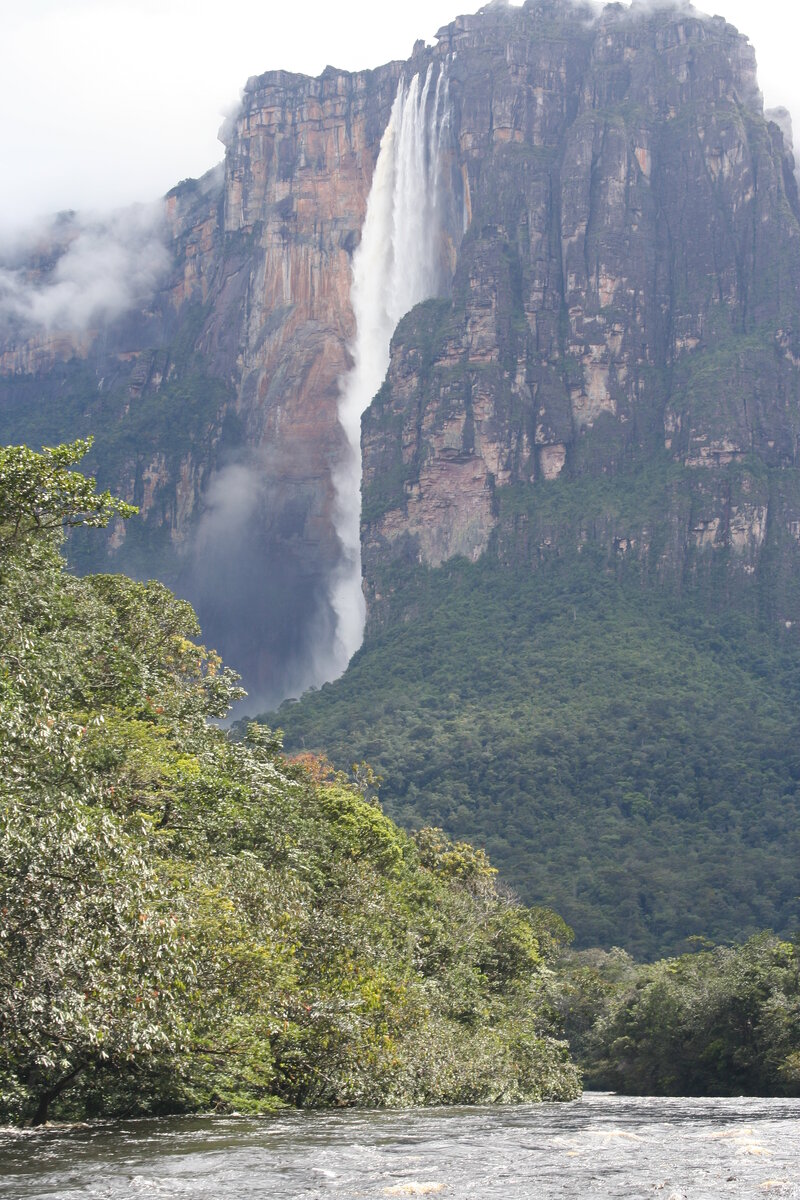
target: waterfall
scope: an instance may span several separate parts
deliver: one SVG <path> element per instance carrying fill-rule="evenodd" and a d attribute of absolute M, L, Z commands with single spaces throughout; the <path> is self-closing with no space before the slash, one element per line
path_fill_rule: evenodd
<path fill-rule="evenodd" d="M 390 340 L 399 321 L 415 304 L 439 294 L 442 287 L 441 238 L 444 230 L 441 169 L 449 125 L 448 85 L 444 68 L 438 71 L 434 88 L 432 64 L 423 81 L 418 73 L 408 83 L 401 77 L 387 128 L 382 139 L 369 195 L 361 240 L 353 258 L 351 300 L 357 330 L 351 350 L 354 365 L 340 383 L 339 420 L 348 441 L 345 458 L 333 475 L 335 494 L 334 524 L 341 544 L 341 561 L 331 582 L 329 596 L 336 619 L 335 671 L 341 673 L 363 640 L 365 605 L 361 584 L 360 518 L 361 498 L 361 417 L 384 381 L 390 358 Z"/>

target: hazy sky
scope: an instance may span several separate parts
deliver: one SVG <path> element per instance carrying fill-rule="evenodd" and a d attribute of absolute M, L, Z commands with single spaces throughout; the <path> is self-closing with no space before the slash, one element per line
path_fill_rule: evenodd
<path fill-rule="evenodd" d="M 152 200 L 184 177 L 201 174 L 223 156 L 216 135 L 225 113 L 234 107 L 247 76 L 277 67 L 317 74 L 329 63 L 348 69 L 376 66 L 390 59 L 407 57 L 417 36 L 432 41 L 437 28 L 461 12 L 476 10 L 480 0 L 401 0 L 397 3 L 357 0 L 149 0 L 0 0 L 0 42 L 3 60 L 0 75 L 0 165 L 0 230 L 17 227 L 36 215 L 70 207 L 102 209 L 136 200 Z M 711 0 L 710 5 L 749 35 L 758 52 L 761 85 L 768 105 L 784 104 L 800 116 L 800 79 L 796 67 L 800 12 L 786 0 Z"/>

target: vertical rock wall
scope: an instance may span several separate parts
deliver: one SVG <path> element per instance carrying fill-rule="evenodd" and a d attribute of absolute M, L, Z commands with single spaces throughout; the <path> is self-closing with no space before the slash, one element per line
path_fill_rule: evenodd
<path fill-rule="evenodd" d="M 159 289 L 143 308 L 75 332 L 8 327 L 0 339 L 0 430 L 8 439 L 55 440 L 93 431 L 97 441 L 91 465 L 101 480 L 141 506 L 141 518 L 112 530 L 105 549 L 80 558 L 82 566 L 161 576 L 187 594 L 199 610 L 205 634 L 243 674 L 255 700 L 272 701 L 319 679 L 315 647 L 324 646 L 332 630 L 326 583 L 339 555 L 332 519 L 332 469 L 344 447 L 337 416 L 339 379 L 349 366 L 351 258 L 358 241 L 379 143 L 394 99 L 401 63 L 354 75 L 328 68 L 318 80 L 278 71 L 249 80 L 238 115 L 225 130 L 225 168 L 180 185 L 164 199 L 164 235 L 170 260 Z M 66 241 L 63 237 L 27 267 L 31 282 L 46 287 Z"/>
<path fill-rule="evenodd" d="M 452 92 L 468 224 L 455 273 L 452 304 L 400 325 L 387 384 L 365 421 L 365 572 L 374 609 L 395 563 L 437 565 L 455 553 L 477 558 L 494 543 L 502 559 L 538 561 L 594 541 L 611 559 L 630 558 L 673 583 L 712 572 L 723 559 L 729 577 L 751 578 L 770 559 L 777 615 L 786 623 L 800 619 L 800 599 L 788 582 L 796 567 L 798 478 L 795 469 L 800 418 L 800 230 L 793 162 L 778 127 L 764 117 L 750 43 L 725 21 L 682 9 L 637 16 L 611 4 L 596 22 L 574 5 L 543 0 L 514 11 L 494 6 L 441 31 L 438 51 L 454 57 Z M 641 504 L 619 504 L 627 486 L 644 488 Z M 591 482 L 618 479 L 612 499 Z M 557 507 L 571 480 L 574 498 Z"/>
<path fill-rule="evenodd" d="M 796 469 L 800 376 L 800 231 L 794 165 L 778 126 L 763 116 L 751 45 L 723 20 L 682 8 L 635 16 L 613 3 L 601 15 L 566 0 L 529 0 L 521 9 L 495 3 L 442 29 L 433 48 L 418 44 L 410 61 L 355 75 L 329 68 L 317 79 L 275 71 L 248 81 L 238 117 L 225 129 L 225 167 L 173 189 L 162 210 L 169 261 L 156 292 L 116 317 L 69 330 L 7 323 L 0 333 L 0 436 L 39 444 L 94 432 L 93 467 L 101 481 L 141 505 L 141 519 L 112 529 L 102 551 L 73 546 L 80 566 L 161 576 L 196 602 L 208 637 L 245 676 L 256 702 L 271 702 L 322 677 L 317 649 L 329 646 L 333 627 L 326 586 L 340 555 L 333 523 L 332 471 L 344 448 L 336 410 L 353 329 L 349 282 L 375 162 L 400 75 L 447 64 L 453 138 L 447 172 L 453 212 L 450 296 L 413 310 L 396 331 L 389 375 L 364 421 L 363 543 L 367 593 L 375 620 L 392 574 L 419 563 L 435 566 L 455 555 L 537 563 L 594 542 L 611 562 L 629 562 L 672 584 L 705 577 L 761 582 L 783 624 L 800 621 L 800 486 Z M 46 287 L 75 232 L 67 218 L 23 265 L 27 284 Z"/>

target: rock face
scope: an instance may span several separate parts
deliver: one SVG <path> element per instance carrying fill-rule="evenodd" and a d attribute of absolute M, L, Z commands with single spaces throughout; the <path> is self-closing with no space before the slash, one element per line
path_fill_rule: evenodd
<path fill-rule="evenodd" d="M 349 282 L 375 162 L 401 72 L 424 71 L 433 60 L 447 69 L 452 127 L 451 201 L 463 215 L 463 240 L 455 247 L 451 296 L 416 308 L 396 330 L 389 375 L 364 422 L 364 572 L 372 621 L 380 621 L 399 568 L 491 553 L 533 565 L 592 544 L 612 563 L 628 564 L 671 585 L 713 578 L 726 587 L 758 583 L 784 627 L 800 620 L 800 484 L 796 466 L 800 405 L 800 214 L 791 153 L 777 124 L 764 116 L 751 46 L 729 24 L 684 8 L 634 14 L 613 3 L 599 16 L 566 0 L 529 0 L 521 9 L 495 3 L 442 29 L 432 49 L 418 42 L 411 61 L 353 75 L 329 68 L 317 79 L 277 71 L 249 80 L 239 115 L 225 132 L 225 168 L 178 186 L 163 202 L 168 260 L 152 292 L 118 316 L 87 317 L 79 331 L 9 319 L 0 333 L 0 436 L 40 443 L 96 433 L 92 465 L 102 482 L 141 506 L 142 519 L 111 530 L 101 557 L 74 543 L 78 565 L 163 577 L 197 604 L 208 637 L 244 675 L 255 699 L 271 702 L 325 676 L 317 652 L 332 635 L 326 584 L 338 558 L 331 473 L 343 450 L 336 405 L 354 331 Z M 49 285 L 73 237 L 68 219 L 58 235 L 16 267 L 32 289 Z"/>
<path fill-rule="evenodd" d="M 728 23 L 683 9 L 637 15 L 611 4 L 595 22 L 573 5 L 543 0 L 516 10 L 493 6 L 440 32 L 437 53 L 448 55 L 456 139 L 469 221 L 454 274 L 452 303 L 426 306 L 403 321 L 395 336 L 389 377 L 364 423 L 364 563 L 373 621 L 401 563 L 437 565 L 457 553 L 475 559 L 492 547 L 504 561 L 538 562 L 595 544 L 611 563 L 624 560 L 670 584 L 722 575 L 728 587 L 753 579 L 768 582 L 773 613 L 785 626 L 800 620 L 797 455 L 800 424 L 800 215 L 790 147 L 763 111 L 752 48 Z"/>
<path fill-rule="evenodd" d="M 169 260 L 155 295 L 120 319 L 90 322 L 83 330 L 52 331 L 13 322 L 0 340 L 0 434 L 8 440 L 53 441 L 91 431 L 98 437 L 91 464 L 101 481 L 140 505 L 141 520 L 113 530 L 102 558 L 77 555 L 81 566 L 159 575 L 188 594 L 199 609 L 206 636 L 242 671 L 255 698 L 275 699 L 312 681 L 319 669 L 308 647 L 324 643 L 331 623 L 325 584 L 339 553 L 331 518 L 331 471 L 343 444 L 337 420 L 338 380 L 346 369 L 353 322 L 349 296 L 351 255 L 358 241 L 375 160 L 397 86 L 400 63 L 372 72 L 349 74 L 328 68 L 318 80 L 277 71 L 249 80 L 238 117 L 224 132 L 227 150 L 224 169 L 180 185 L 165 198 L 163 216 Z M 46 288 L 69 239 L 51 239 L 38 258 L 24 264 L 28 285 Z"/>

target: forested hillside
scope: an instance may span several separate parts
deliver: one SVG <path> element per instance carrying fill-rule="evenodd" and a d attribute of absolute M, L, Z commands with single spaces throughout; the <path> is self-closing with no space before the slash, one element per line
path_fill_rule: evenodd
<path fill-rule="evenodd" d="M 569 931 L 552 913 L 524 909 L 501 888 L 484 854 L 431 829 L 409 837 L 380 812 L 365 769 L 349 779 L 313 759 L 293 764 L 282 757 L 278 738 L 255 725 L 239 745 L 211 724 L 238 694 L 235 676 L 195 640 L 199 632 L 192 609 L 161 585 L 107 575 L 77 579 L 66 571 L 59 549 L 63 526 L 100 526 L 132 512 L 71 469 L 88 447 L 80 442 L 38 454 L 21 446 L 0 452 L 0 1119 L 43 1121 L 48 1117 L 207 1110 L 265 1112 L 279 1105 L 440 1103 L 573 1097 L 579 1085 L 546 990 L 550 964 Z"/>
<path fill-rule="evenodd" d="M 797 943 L 761 933 L 748 942 L 640 966 L 624 951 L 569 951 L 570 931 L 551 910 L 523 908 L 498 879 L 484 852 L 428 826 L 406 835 L 376 805 L 374 773 L 363 762 L 341 772 L 311 752 L 284 758 L 279 736 L 254 723 L 240 742 L 210 724 L 238 693 L 235 676 L 199 644 L 194 613 L 161 585 L 106 575 L 75 579 L 58 552 L 63 525 L 97 526 L 132 512 L 71 469 L 87 447 L 79 443 L 38 454 L 19 446 L 0 450 L 0 912 L 0 1117 L 13 1121 L 206 1110 L 268 1112 L 282 1105 L 457 1103 L 572 1098 L 580 1085 L 560 1030 L 564 1030 L 590 1085 L 650 1094 L 797 1094 L 800 991 Z M 507 622 L 535 610 L 538 632 L 556 647 L 549 674 L 535 657 L 536 631 L 519 660 L 528 687 L 509 680 L 509 708 L 495 712 L 496 739 L 482 753 L 485 767 L 515 750 L 498 716 L 535 719 L 558 716 L 565 739 L 581 737 L 581 725 L 569 716 L 558 680 L 585 685 L 583 712 L 644 713 L 637 726 L 643 738 L 672 711 L 657 687 L 696 686 L 698 671 L 711 672 L 700 704 L 715 705 L 713 662 L 741 684 L 717 716 L 722 750 L 747 756 L 750 738 L 770 736 L 773 779 L 789 771 L 778 749 L 779 691 L 793 686 L 792 660 L 740 614 L 714 624 L 698 616 L 675 655 L 653 656 L 653 630 L 669 610 L 650 611 L 614 581 L 584 599 L 570 574 L 568 607 L 554 578 L 532 609 L 519 580 L 509 579 Z M 473 641 L 476 625 L 504 637 L 500 606 L 481 593 L 475 572 L 463 565 L 450 572 L 446 635 L 461 645 L 477 689 L 494 644 Z M 436 770 L 444 772 L 447 703 L 431 704 L 443 682 L 432 642 L 424 669 L 400 653 L 395 697 L 375 719 L 422 699 Z M 646 817 L 641 790 L 602 807 L 607 847 L 624 845 L 619 830 Z M 467 762 L 473 733 L 493 727 L 466 691 L 458 747 Z M 446 612 L 435 595 L 440 573 L 419 586 L 420 615 Z M 548 859 L 541 841 L 527 857 L 571 871 L 564 835 Z M 714 819 L 728 815 L 730 843 L 741 854 L 749 827 L 721 803 Z M 420 721 L 401 745 L 415 769 L 423 736 Z M 551 723 L 549 749 L 555 776 L 567 770 Z M 605 691 L 592 681 L 590 647 L 604 662 Z M 681 833 L 664 814 L 650 821 L 660 835 Z M 364 674 L 362 703 L 378 705 L 379 693 Z M 663 840 L 663 860 L 674 872 L 680 849 Z M 684 737 L 687 781 L 699 750 Z M 686 850 L 686 896 L 698 887 Z M 547 692 L 552 708 L 530 708 L 530 697 Z M 608 749 L 610 772 L 622 751 L 623 738 Z M 600 742 L 585 747 L 596 772 Z M 586 817 L 583 851 L 596 829 Z M 431 809 L 446 809 L 431 785 Z M 652 674 L 641 681 L 645 650 Z M 353 756 L 362 748 L 354 722 Z"/>
<path fill-rule="evenodd" d="M 338 766 L 363 757 L 385 778 L 382 794 L 388 813 L 408 828 L 433 823 L 482 847 L 526 903 L 552 905 L 575 928 L 578 945 L 617 945 L 646 958 L 686 949 L 691 935 L 737 940 L 768 926 L 787 934 L 798 927 L 797 864 L 800 853 L 800 662 L 797 651 L 749 607 L 731 602 L 715 612 L 707 591 L 660 594 L 633 574 L 615 574 L 589 550 L 536 572 L 499 567 L 491 558 L 419 572 L 396 596 L 397 614 L 372 633 L 343 678 L 263 718 L 284 729 L 288 748 L 325 751 Z"/>

